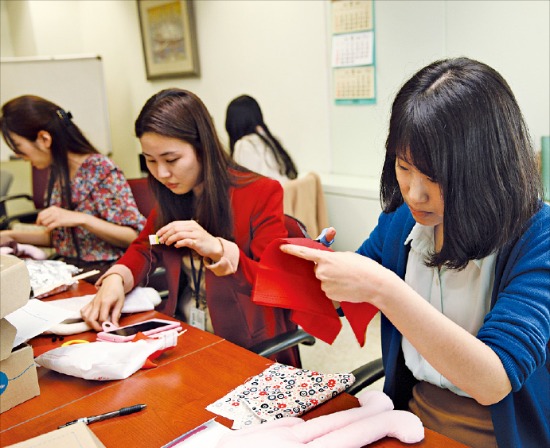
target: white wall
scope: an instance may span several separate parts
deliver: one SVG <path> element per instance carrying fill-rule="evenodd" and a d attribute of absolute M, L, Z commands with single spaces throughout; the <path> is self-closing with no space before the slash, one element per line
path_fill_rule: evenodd
<path fill-rule="evenodd" d="M 421 67 L 438 58 L 457 56 L 467 56 L 489 64 L 498 70 L 510 84 L 523 110 L 537 149 L 540 148 L 540 136 L 549 134 L 550 37 L 549 33 L 550 1 L 531 1 L 499 0 L 479 1 L 397 1 L 377 0 L 375 4 L 378 103 L 374 106 L 331 106 L 331 127 L 333 131 L 331 142 L 333 161 L 331 169 L 332 173 L 371 177 L 378 177 L 381 169 L 391 101 L 402 83 Z"/>
<path fill-rule="evenodd" d="M 38 55 L 59 55 L 79 52 L 100 54 L 104 62 L 115 161 L 131 176 L 137 174 L 137 154 L 139 148 L 133 134 L 133 123 L 146 99 L 162 88 L 175 86 L 192 90 L 202 98 L 212 114 L 223 141 L 227 139 L 224 127 L 225 110 L 230 100 L 244 92 L 255 96 L 261 104 L 267 124 L 293 155 L 299 168 L 328 172 L 329 131 L 325 28 L 325 4 L 317 1 L 194 1 L 201 71 L 201 77 L 150 82 L 146 80 L 141 44 L 136 1 L 108 1 L 82 0 L 77 2 L 57 1 L 17 1 L 28 4 Z M 8 1 L 8 15 L 17 8 Z M 22 40 L 24 36 L 18 35 L 13 39 Z"/>
<path fill-rule="evenodd" d="M 375 1 L 375 23 L 377 102 L 374 106 L 339 106 L 334 105 L 330 106 L 332 135 L 331 146 L 333 157 L 332 172 L 338 174 L 353 175 L 363 177 L 378 178 L 383 164 L 384 149 L 391 103 L 399 87 L 412 73 L 428 63 L 445 55 L 445 43 L 443 38 L 445 29 L 445 13 L 444 2 L 427 0 L 429 1 Z"/>
<path fill-rule="evenodd" d="M 2 56 L 56 55 L 80 53 L 97 53 L 103 57 L 109 102 L 114 158 L 130 176 L 137 174 L 137 153 L 139 148 L 133 136 L 133 122 L 145 100 L 156 91 L 171 85 L 193 90 L 203 99 L 213 116 L 224 142 L 227 138 L 223 127 L 226 105 L 233 97 L 245 92 L 257 97 L 264 110 L 266 121 L 294 156 L 300 169 L 365 177 L 378 177 L 381 165 L 390 103 L 399 86 L 411 73 L 434 59 L 447 56 L 466 55 L 485 61 L 494 66 L 509 80 L 522 106 L 536 143 L 542 134 L 548 134 L 549 28 L 549 2 L 543 1 L 375 1 L 377 77 L 377 104 L 373 106 L 334 106 L 330 98 L 330 82 L 328 20 L 330 1 L 234 0 L 194 0 L 201 70 L 201 77 L 148 82 L 145 76 L 136 2 L 125 0 L 95 1 L 10 0 L 2 2 L 2 26 Z"/>
<path fill-rule="evenodd" d="M 490 0 L 476 2 L 466 9 L 463 4 L 472 2 L 454 1 L 448 2 L 447 11 L 448 23 L 446 33 L 447 48 L 446 53 L 450 56 L 459 56 L 465 54 L 489 64 L 501 73 L 510 85 L 521 107 L 535 143 L 535 149 L 540 150 L 541 135 L 549 135 L 550 117 L 550 4 L 549 0 L 513 1 L 495 1 Z M 483 20 L 484 17 L 491 17 L 490 21 Z"/>
<path fill-rule="evenodd" d="M 8 15 L 6 7 L 6 2 L 0 2 L 0 42 L 2 43 L 1 50 L 1 56 L 6 57 L 13 56 L 13 49 L 11 35 L 11 30 L 10 23 L 8 19 Z"/>

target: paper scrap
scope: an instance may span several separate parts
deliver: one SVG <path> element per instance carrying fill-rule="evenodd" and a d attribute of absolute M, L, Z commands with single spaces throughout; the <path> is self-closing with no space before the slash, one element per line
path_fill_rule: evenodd
<path fill-rule="evenodd" d="M 18 330 L 13 345 L 14 348 L 24 342 L 46 331 L 53 326 L 67 319 L 71 316 L 71 312 L 66 310 L 62 310 L 38 299 L 30 299 L 26 305 L 9 314 L 5 318 Z"/>

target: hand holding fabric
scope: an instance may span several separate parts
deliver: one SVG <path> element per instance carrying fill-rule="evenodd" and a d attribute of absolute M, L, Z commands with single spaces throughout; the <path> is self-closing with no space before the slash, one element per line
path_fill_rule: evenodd
<path fill-rule="evenodd" d="M 240 448 L 244 446 L 261 446 L 265 448 L 297 448 L 301 447 L 320 448 L 337 446 L 341 448 L 359 448 L 376 441 L 387 436 L 396 438 L 405 443 L 415 443 L 421 441 L 424 437 L 424 431 L 421 421 L 413 414 L 406 411 L 394 411 L 391 399 L 381 391 L 366 391 L 358 398 L 362 407 L 346 410 L 304 421 L 300 418 L 291 417 L 273 421 L 246 429 L 233 432 L 223 437 L 215 448 Z"/>
<path fill-rule="evenodd" d="M 223 254 L 223 248 L 219 240 L 208 232 L 197 222 L 193 220 L 185 221 L 174 221 L 159 229 L 156 233 L 161 243 L 168 245 L 173 245 L 178 248 L 187 247 L 194 250 L 200 255 L 211 259 L 215 261 L 219 260 Z"/>
<path fill-rule="evenodd" d="M 333 256 L 355 256 L 362 260 L 366 258 L 356 254 L 334 252 L 319 242 L 306 238 L 281 238 L 272 241 L 263 253 L 257 273 L 252 299 L 257 304 L 284 308 L 292 310 L 291 319 L 309 333 L 329 344 L 333 343 L 343 325 L 342 324 L 333 304 L 323 289 L 327 286 L 316 277 L 321 264 L 324 270 L 330 271 L 328 264 L 320 261 L 325 259 L 330 262 Z M 353 303 L 347 297 L 341 302 L 341 306 L 360 345 L 364 345 L 367 325 L 379 310 L 370 303 Z M 348 271 L 337 270 L 342 278 L 348 278 Z M 357 285 L 352 283 L 350 294 L 356 294 Z M 340 284 L 338 278 L 331 277 L 335 283 Z M 348 281 L 345 286 L 349 290 L 350 283 Z M 334 269 L 340 269 L 340 265 L 336 264 Z M 314 264 L 317 259 L 321 263 Z"/>
<path fill-rule="evenodd" d="M 315 275 L 321 282 L 321 288 L 330 300 L 357 303 L 370 302 L 372 298 L 377 296 L 379 292 L 396 283 L 398 279 L 397 275 L 369 258 L 352 252 L 325 252 L 317 249 L 290 244 L 280 246 L 283 252 L 315 263 Z"/>

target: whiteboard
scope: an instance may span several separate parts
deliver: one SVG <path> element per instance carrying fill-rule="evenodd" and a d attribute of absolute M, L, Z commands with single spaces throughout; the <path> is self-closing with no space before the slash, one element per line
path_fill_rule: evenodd
<path fill-rule="evenodd" d="M 107 154 L 112 151 L 106 93 L 101 56 L 94 55 L 82 55 L 77 56 L 63 57 L 0 58 L 0 105 L 18 96 L 29 94 L 40 96 L 55 103 L 64 109 L 72 113 L 74 122 L 95 147 L 102 153 Z M 7 160 L 12 153 L 1 138 L 0 147 L 0 160 Z"/>

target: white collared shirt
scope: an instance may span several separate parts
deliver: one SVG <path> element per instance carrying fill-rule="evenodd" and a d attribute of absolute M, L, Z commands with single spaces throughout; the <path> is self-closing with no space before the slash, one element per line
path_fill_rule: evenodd
<path fill-rule="evenodd" d="M 470 261 L 464 270 L 459 271 L 446 268 L 431 268 L 426 266 L 424 262 L 429 255 L 434 251 L 434 228 L 416 223 L 404 244 L 411 244 L 406 270 L 405 281 L 410 286 L 433 306 L 454 322 L 470 333 L 476 335 L 483 323 L 485 316 L 489 311 L 494 279 L 494 272 L 496 260 L 496 254 L 492 254 L 482 259 Z M 446 388 L 459 395 L 468 396 L 465 392 L 455 386 L 431 366 L 417 351 L 404 336 L 401 344 L 406 364 L 417 380 L 426 381 L 442 388 Z"/>

